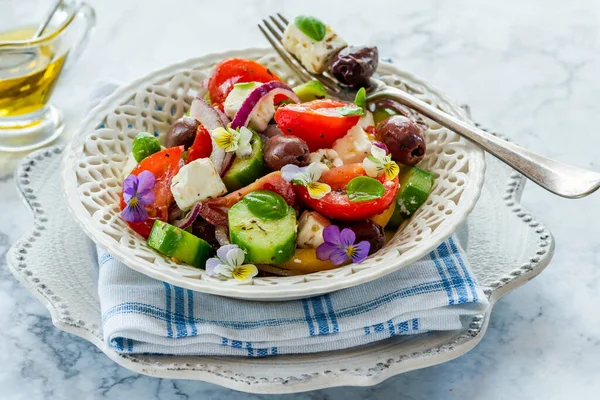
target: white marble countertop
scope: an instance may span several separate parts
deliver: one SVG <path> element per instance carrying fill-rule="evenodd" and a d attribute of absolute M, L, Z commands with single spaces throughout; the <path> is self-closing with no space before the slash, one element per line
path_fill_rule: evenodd
<path fill-rule="evenodd" d="M 255 23 L 269 12 L 280 11 L 287 15 L 316 14 L 331 23 L 349 42 L 378 44 L 381 55 L 390 56 L 404 67 L 432 81 L 456 99 L 471 105 L 475 119 L 542 154 L 600 171 L 600 135 L 596 119 L 600 113 L 600 79 L 600 4 L 597 0 L 463 1 L 422 0 L 410 2 L 378 1 L 376 7 L 366 8 L 364 2 L 303 0 L 294 4 L 270 1 L 165 1 L 91 0 L 98 13 L 98 26 L 88 50 L 57 88 L 53 101 L 66 113 L 67 131 L 72 132 L 83 116 L 90 89 L 101 79 L 128 81 L 167 64 L 207 52 L 265 44 Z M 494 310 L 486 337 L 476 348 L 458 360 L 395 377 L 373 388 L 337 388 L 290 396 L 297 399 L 438 398 L 536 399 L 591 398 L 600 391 L 600 226 L 600 194 L 578 201 L 559 199 L 530 184 L 525 190 L 523 204 L 555 234 L 557 245 L 554 261 L 538 278 L 500 300 Z M 46 309 L 13 279 L 5 265 L 5 251 L 28 227 L 31 220 L 14 187 L 11 173 L 0 174 L 0 312 L 0 385 L 3 399 L 177 399 L 200 398 L 239 399 L 263 398 L 200 382 L 155 379 L 135 374 L 113 363 L 91 344 L 53 328 Z M 6 165 L 8 155 L 0 153 L 0 161 Z"/>

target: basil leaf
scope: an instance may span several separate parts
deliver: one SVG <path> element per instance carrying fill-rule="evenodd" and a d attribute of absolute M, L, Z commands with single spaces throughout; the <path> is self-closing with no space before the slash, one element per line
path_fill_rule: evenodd
<path fill-rule="evenodd" d="M 363 115 L 363 108 L 359 107 L 345 106 L 341 107 L 336 108 L 336 110 L 340 115 L 345 116 L 350 116 Z"/>
<path fill-rule="evenodd" d="M 385 192 L 385 188 L 381 182 L 373 178 L 365 176 L 360 176 L 351 180 L 348 184 L 346 189 L 349 200 L 353 202 L 359 202 L 377 199 L 383 196 Z"/>
<path fill-rule="evenodd" d="M 288 206 L 284 199 L 279 195 L 273 192 L 264 190 L 258 190 L 250 193 L 244 197 L 243 201 L 247 204 L 249 211 L 257 217 L 267 220 L 277 220 L 282 218 L 288 213 Z"/>
<path fill-rule="evenodd" d="M 323 40 L 326 34 L 326 27 L 324 23 L 317 19 L 313 17 L 307 16 L 297 16 L 295 19 L 295 23 L 299 30 L 303 32 L 307 36 L 312 39 L 318 42 Z"/>
<path fill-rule="evenodd" d="M 366 91 L 364 87 L 363 87 L 358 90 L 358 91 L 355 97 L 354 104 L 359 107 L 363 109 L 363 115 L 364 115 L 366 108 Z"/>

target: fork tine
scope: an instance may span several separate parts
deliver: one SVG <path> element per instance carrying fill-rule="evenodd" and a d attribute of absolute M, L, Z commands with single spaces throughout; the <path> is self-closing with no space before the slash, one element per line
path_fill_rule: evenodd
<path fill-rule="evenodd" d="M 274 16 L 270 16 L 270 18 L 277 27 L 278 27 L 282 34 L 285 30 L 285 26 L 280 23 Z M 287 24 L 288 23 L 284 24 L 287 25 Z"/>
<path fill-rule="evenodd" d="M 260 23 L 258 26 L 261 31 L 265 37 L 270 43 L 274 49 L 289 67 L 304 81 L 308 81 L 312 79 L 309 75 L 306 75 L 302 69 L 298 67 L 294 61 L 287 54 L 287 52 L 278 41 L 271 36 L 263 27 Z"/>
<path fill-rule="evenodd" d="M 287 19 L 279 13 L 277 13 L 277 16 L 283 21 L 285 25 L 288 25 L 289 23 Z"/>

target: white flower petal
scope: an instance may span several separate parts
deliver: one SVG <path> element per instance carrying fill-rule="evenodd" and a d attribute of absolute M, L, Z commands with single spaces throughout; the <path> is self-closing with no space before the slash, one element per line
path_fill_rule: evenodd
<path fill-rule="evenodd" d="M 233 277 L 233 273 L 234 267 L 227 265 L 221 264 L 216 267 L 215 266 L 214 273 L 215 273 L 227 278 L 231 278 Z"/>
<path fill-rule="evenodd" d="M 295 179 L 297 175 L 302 173 L 301 168 L 296 165 L 290 164 L 284 166 L 281 170 L 281 175 L 284 180 L 288 182 L 290 182 Z"/>
<path fill-rule="evenodd" d="M 239 266 L 243 264 L 245 259 L 245 254 L 243 250 L 239 248 L 235 248 L 233 249 L 232 249 L 228 252 L 226 257 L 226 261 L 229 266 L 235 267 Z"/>
<path fill-rule="evenodd" d="M 314 182 L 318 181 L 321 176 L 322 172 L 323 171 L 321 166 L 319 165 L 322 163 L 311 163 L 306 169 L 305 173 L 307 181 L 310 182 Z"/>
<path fill-rule="evenodd" d="M 385 150 L 377 146 L 372 146 L 371 148 L 371 152 L 374 158 L 375 157 L 377 159 L 383 161 L 381 162 L 386 162 L 384 161 L 387 155 Z"/>
<path fill-rule="evenodd" d="M 379 176 L 382 170 L 382 166 L 378 163 L 376 163 L 369 158 L 365 158 L 362 164 L 364 169 L 368 176 L 375 178 Z"/>

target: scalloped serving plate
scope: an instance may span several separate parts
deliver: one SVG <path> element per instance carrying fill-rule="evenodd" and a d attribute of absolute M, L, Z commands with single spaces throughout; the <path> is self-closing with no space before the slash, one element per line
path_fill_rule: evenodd
<path fill-rule="evenodd" d="M 293 85 L 293 75 L 269 49 L 248 49 L 204 56 L 167 67 L 119 89 L 92 110 L 83 122 L 79 132 L 66 151 L 62 168 L 63 188 L 68 205 L 82 229 L 91 239 L 134 270 L 183 288 L 219 295 L 252 300 L 287 300 L 317 295 L 360 284 L 388 274 L 421 258 L 450 236 L 466 218 L 476 204 L 484 178 L 485 162 L 482 149 L 431 121 L 426 135 L 427 152 L 420 166 L 435 173 L 436 181 L 429 199 L 384 248 L 361 263 L 301 276 L 255 278 L 250 283 L 233 280 L 225 281 L 204 274 L 204 270 L 178 264 L 148 247 L 146 241 L 130 229 L 119 217 L 119 198 L 121 190 L 121 173 L 135 134 L 140 131 L 154 132 L 161 138 L 173 121 L 182 116 L 195 96 L 203 96 L 205 92 L 200 83 L 209 76 L 214 64 L 224 58 L 237 57 L 256 59 Z M 420 79 L 388 63 L 382 62 L 378 71 L 386 83 L 397 87 L 464 120 L 468 120 L 465 112 L 437 89 Z"/>
<path fill-rule="evenodd" d="M 483 187 L 480 201 L 463 226 L 458 229 L 457 236 L 466 251 L 472 269 L 490 302 L 490 306 L 485 315 L 474 317 L 467 331 L 439 332 L 393 338 L 366 346 L 332 352 L 259 358 L 229 357 L 183 357 L 140 355 L 121 355 L 115 352 L 103 341 L 100 307 L 97 292 L 97 263 L 94 243 L 87 238 L 70 215 L 64 200 L 55 189 L 61 180 L 57 171 L 60 163 L 61 149 L 40 150 L 25 159 L 14 175 L 20 192 L 34 214 L 33 228 L 8 251 L 7 261 L 13 275 L 49 309 L 55 326 L 91 342 L 117 363 L 136 372 L 158 377 L 202 380 L 237 390 L 258 393 L 285 393 L 305 391 L 335 386 L 370 386 L 401 373 L 451 360 L 469 351 L 481 340 L 486 330 L 494 303 L 503 295 L 530 280 L 543 270 L 553 255 L 554 243 L 551 233 L 519 204 L 525 180 L 518 173 L 491 157 L 487 161 L 486 183 Z"/>

